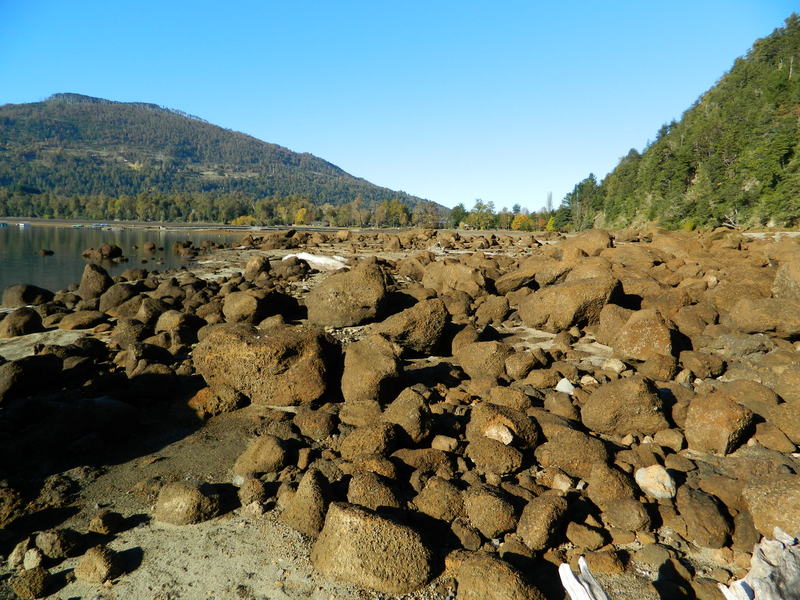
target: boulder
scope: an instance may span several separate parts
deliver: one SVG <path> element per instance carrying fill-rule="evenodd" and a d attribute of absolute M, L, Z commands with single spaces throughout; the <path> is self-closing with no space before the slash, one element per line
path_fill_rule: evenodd
<path fill-rule="evenodd" d="M 221 512 L 221 499 L 216 489 L 211 484 L 186 481 L 181 481 L 166 484 L 161 488 L 155 505 L 154 516 L 157 521 L 177 525 L 185 525 L 199 523 L 215 517 Z"/>
<path fill-rule="evenodd" d="M 32 600 L 38 598 L 44 598 L 49 592 L 51 585 L 51 578 L 49 572 L 44 568 L 39 566 L 22 571 L 10 579 L 10 588 L 17 597 L 22 600 Z"/>
<path fill-rule="evenodd" d="M 405 349 L 410 351 L 427 355 L 432 353 L 439 344 L 449 319 L 448 311 L 443 301 L 437 297 L 419 302 L 413 306 L 396 314 L 391 316 L 373 327 L 373 331 L 382 334 Z"/>
<path fill-rule="evenodd" d="M 568 504 L 565 498 L 555 492 L 547 492 L 533 499 L 525 506 L 519 520 L 516 531 L 528 548 L 534 551 L 545 550 L 555 542 L 567 512 Z"/>
<path fill-rule="evenodd" d="M 323 528 L 311 552 L 312 565 L 325 577 L 367 587 L 386 594 L 405 594 L 420 588 L 430 580 L 433 574 L 432 554 L 417 531 L 407 526 L 381 517 L 369 510 L 344 503 L 337 502 L 330 505 Z"/>
<path fill-rule="evenodd" d="M 85 300 L 90 299 L 97 298 L 113 285 L 113 281 L 104 268 L 92 263 L 90 263 L 85 266 L 77 292 L 80 297 Z"/>
<path fill-rule="evenodd" d="M 400 348 L 382 336 L 374 334 L 349 345 L 345 353 L 344 366 L 341 383 L 342 393 L 346 403 L 385 403 L 396 391 L 397 381 L 402 371 L 400 360 Z"/>
<path fill-rule="evenodd" d="M 775 332 L 779 335 L 785 337 L 795 337 L 800 335 L 800 300 L 793 298 L 743 298 L 732 307 L 729 314 L 730 323 L 736 328 L 745 333 Z"/>
<path fill-rule="evenodd" d="M 108 580 L 113 580 L 122 574 L 124 570 L 122 558 L 116 552 L 105 546 L 101 545 L 89 549 L 79 560 L 75 567 L 74 573 L 76 578 L 79 580 L 94 584 L 101 584 Z"/>
<path fill-rule="evenodd" d="M 779 527 L 784 531 L 793 535 L 800 533 L 800 478 L 795 474 L 764 474 L 758 477 L 749 479 L 743 488 L 742 496 L 752 517 L 756 529 L 764 536 L 771 537 L 775 527 Z"/>
<path fill-rule="evenodd" d="M 328 501 L 326 491 L 328 482 L 317 469 L 311 468 L 303 476 L 294 495 L 291 500 L 288 507 L 281 513 L 280 520 L 301 533 L 310 537 L 316 537 L 323 527 Z"/>
<path fill-rule="evenodd" d="M 0 323 L 0 338 L 10 338 L 39 332 L 43 330 L 42 319 L 37 311 L 28 307 L 21 307 L 8 314 Z"/>
<path fill-rule="evenodd" d="M 654 309 L 643 309 L 633 313 L 618 332 L 611 342 L 616 354 L 625 359 L 631 359 L 645 361 L 656 355 L 673 355 L 672 331 L 661 315 Z"/>
<path fill-rule="evenodd" d="M 387 294 L 386 277 L 378 265 L 373 263 L 363 263 L 348 272 L 336 273 L 329 276 L 308 294 L 305 301 L 308 311 L 308 321 L 321 326 L 344 327 L 359 325 L 375 319 L 381 314 Z"/>
<path fill-rule="evenodd" d="M 637 469 L 635 473 L 635 480 L 640 489 L 652 498 L 659 499 L 670 499 L 675 497 L 676 493 L 676 485 L 674 480 L 667 470 L 662 466 L 657 464 Z"/>
<path fill-rule="evenodd" d="M 505 495 L 499 489 L 486 485 L 478 485 L 468 489 L 463 493 L 464 510 L 471 524 L 487 539 L 494 539 L 500 537 L 504 533 L 514 530 L 517 524 L 517 515 L 514 506 Z"/>
<path fill-rule="evenodd" d="M 460 563 L 455 575 L 458 586 L 458 600 L 545 600 L 545 596 L 534 586 L 527 581 L 522 573 L 506 562 L 489 554 L 480 552 L 471 554 Z"/>
<path fill-rule="evenodd" d="M 473 379 L 479 379 L 487 377 L 499 378 L 505 376 L 505 361 L 515 352 L 512 347 L 502 342 L 493 341 L 467 343 L 455 350 L 454 354 L 462 369 Z"/>
<path fill-rule="evenodd" d="M 352 460 L 361 455 L 375 455 L 388 456 L 399 446 L 402 430 L 399 426 L 390 423 L 379 422 L 355 428 L 342 439 L 339 448 L 341 456 L 346 460 Z"/>
<path fill-rule="evenodd" d="M 250 258 L 246 264 L 244 274 L 246 280 L 253 281 L 262 273 L 270 273 L 270 262 L 268 256 L 257 255 Z"/>
<path fill-rule="evenodd" d="M 318 399 L 329 390 L 338 387 L 340 351 L 335 341 L 321 331 L 300 326 L 276 326 L 265 333 L 251 327 L 240 325 L 223 325 L 212 328 L 193 351 L 194 366 L 210 386 L 226 385 L 249 397 L 254 404 L 283 405 L 304 404 Z"/>
<path fill-rule="evenodd" d="M 722 512 L 714 496 L 701 491 L 692 489 L 685 485 L 678 490 L 676 501 L 676 507 L 686 523 L 688 539 L 698 545 L 705 548 L 716 549 L 724 547 L 728 543 L 732 530 L 731 525 L 727 518 Z"/>
<path fill-rule="evenodd" d="M 99 300 L 98 310 L 102 312 L 106 313 L 118 307 L 128 300 L 137 295 L 137 291 L 133 285 L 125 283 L 117 283 L 110 287 L 100 295 Z"/>
<path fill-rule="evenodd" d="M 419 444 L 428 436 L 430 429 L 431 413 L 423 396 L 413 388 L 405 388 L 386 408 L 381 417 L 383 421 L 396 424 L 402 428 L 410 440 L 415 444 Z"/>
<path fill-rule="evenodd" d="M 775 298 L 782 299 L 800 301 L 800 261 L 794 260 L 790 260 L 780 265 L 775 273 L 775 277 L 773 281 L 772 292 Z"/>
<path fill-rule="evenodd" d="M 557 428 L 548 437 L 548 441 L 536 448 L 535 455 L 538 462 L 545 467 L 557 467 L 571 476 L 585 479 L 589 478 L 595 465 L 608 463 L 608 452 L 603 442 L 580 431 L 564 428 Z"/>
<path fill-rule="evenodd" d="M 54 295 L 51 291 L 29 284 L 17 284 L 9 286 L 4 290 L 2 298 L 2 306 L 9 308 L 17 308 L 29 305 L 38 305 L 43 304 L 52 300 Z"/>
<path fill-rule="evenodd" d="M 596 323 L 603 307 L 621 295 L 621 286 L 618 280 L 608 277 L 596 277 L 548 286 L 530 295 L 520 303 L 519 312 L 520 318 L 528 326 L 554 333 L 566 330 L 575 325 L 581 326 Z"/>
<path fill-rule="evenodd" d="M 429 479 L 422 490 L 414 499 L 414 504 L 419 511 L 433 518 L 449 522 L 464 515 L 464 503 L 462 494 L 458 487 L 450 481 L 434 476 Z"/>
<path fill-rule="evenodd" d="M 709 395 L 695 396 L 691 401 L 687 414 L 684 428 L 687 442 L 690 449 L 723 455 L 731 452 L 749 436 L 753 428 L 753 413 L 723 393 L 713 393 Z"/>
<path fill-rule="evenodd" d="M 349 482 L 347 494 L 347 501 L 352 504 L 361 506 L 373 510 L 384 508 L 400 509 L 405 507 L 405 503 L 397 490 L 390 480 L 373 472 L 355 472 Z"/>
<path fill-rule="evenodd" d="M 663 402 L 652 382 L 639 376 L 634 376 L 613 381 L 600 386 L 590 395 L 581 408 L 581 420 L 588 429 L 603 434 L 623 436 L 628 434 L 639 435 L 652 435 L 661 430 L 669 427 L 665 414 Z"/>
<path fill-rule="evenodd" d="M 446 259 L 428 264 L 425 268 L 422 280 L 423 287 L 435 290 L 440 297 L 454 292 L 463 292 L 473 299 L 485 293 L 486 280 L 478 269 L 459 262 Z"/>
<path fill-rule="evenodd" d="M 59 321 L 58 325 L 59 329 L 70 330 L 90 329 L 101 323 L 105 322 L 107 318 L 106 314 L 100 311 L 88 310 L 81 310 L 66 315 Z"/>
<path fill-rule="evenodd" d="M 267 434 L 254 439 L 237 459 L 233 467 L 234 474 L 246 477 L 268 473 L 274 473 L 280 471 L 288 462 L 289 453 L 285 441 L 275 436 Z"/>
<path fill-rule="evenodd" d="M 0 406 L 8 400 L 33 394 L 57 382 L 62 369 L 62 360 L 55 355 L 44 354 L 26 357 L 0 365 Z"/>

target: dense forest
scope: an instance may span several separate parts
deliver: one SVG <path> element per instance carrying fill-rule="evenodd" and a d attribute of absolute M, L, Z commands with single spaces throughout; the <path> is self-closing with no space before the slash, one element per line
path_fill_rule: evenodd
<path fill-rule="evenodd" d="M 670 227 L 767 225 L 772 226 L 795 226 L 800 224 L 800 17 L 794 14 L 768 37 L 758 40 L 745 57 L 737 59 L 729 72 L 686 111 L 679 122 L 672 122 L 661 127 L 654 141 L 641 152 L 632 149 L 601 183 L 592 175 L 582 181 L 565 197 L 556 217 L 556 227 L 582 229 L 593 226 L 619 227 L 654 222 Z"/>
<path fill-rule="evenodd" d="M 296 207 L 302 198 L 319 213 L 325 205 L 336 207 L 355 202 L 370 207 L 397 200 L 412 212 L 421 199 L 370 184 L 311 154 L 300 154 L 237 132 L 223 129 L 181 112 L 150 104 L 117 102 L 73 94 L 57 94 L 42 102 L 0 106 L 0 214 L 24 216 L 227 221 L 246 214 L 267 222 Z M 442 215 L 446 210 L 434 204 Z"/>

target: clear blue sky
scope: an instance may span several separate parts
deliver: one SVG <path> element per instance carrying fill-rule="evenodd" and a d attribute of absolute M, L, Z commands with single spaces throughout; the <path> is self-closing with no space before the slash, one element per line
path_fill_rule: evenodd
<path fill-rule="evenodd" d="M 500 208 L 518 203 L 532 210 L 540 208 L 551 190 L 556 204 L 588 172 L 603 177 L 632 146 L 641 149 L 662 124 L 678 117 L 758 39 L 782 24 L 798 3 L 780 0 L 498 2 L 444 1 L 265 1 L 239 2 L 0 0 L 0 103 L 32 102 L 57 92 L 74 92 L 121 101 L 146 101 L 189 112 L 221 126 L 329 160 L 356 176 L 451 206 L 481 198 Z"/>

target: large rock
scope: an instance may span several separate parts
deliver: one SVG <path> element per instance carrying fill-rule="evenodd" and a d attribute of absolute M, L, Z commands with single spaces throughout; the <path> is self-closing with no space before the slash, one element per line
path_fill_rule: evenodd
<path fill-rule="evenodd" d="M 413 306 L 388 318 L 374 327 L 374 331 L 384 335 L 407 350 L 424 354 L 431 354 L 440 342 L 449 318 L 444 302 L 439 297 L 419 302 Z"/>
<path fill-rule="evenodd" d="M 701 547 L 715 549 L 722 548 L 728 542 L 731 532 L 731 524 L 721 511 L 714 496 L 701 491 L 692 489 L 685 485 L 678 489 L 676 500 L 677 509 L 686 523 L 688 539 Z"/>
<path fill-rule="evenodd" d="M 289 505 L 279 517 L 282 521 L 301 533 L 310 537 L 316 537 L 323 527 L 327 505 L 327 499 L 325 491 L 328 483 L 322 474 L 316 469 L 312 468 L 305 473 L 299 484 L 296 492 L 292 498 Z"/>
<path fill-rule="evenodd" d="M 476 528 L 488 539 L 498 538 L 502 534 L 513 530 L 517 524 L 517 517 L 515 507 L 506 496 L 499 490 L 489 485 L 479 485 L 470 488 L 464 492 L 464 509 L 471 524 Z"/>
<path fill-rule="evenodd" d="M 588 429 L 600 433 L 623 436 L 628 434 L 641 435 L 652 435 L 658 431 L 669 428 L 669 424 L 665 418 L 663 402 L 651 382 L 639 376 L 616 380 L 600 386 L 589 397 L 581 409 L 581 420 Z"/>
<path fill-rule="evenodd" d="M 546 287 L 530 295 L 521 302 L 519 312 L 521 319 L 528 326 L 555 333 L 568 329 L 574 325 L 585 325 L 597 322 L 602 308 L 621 294 L 621 286 L 618 280 L 608 277 L 596 277 L 569 282 Z"/>
<path fill-rule="evenodd" d="M 92 263 L 90 263 L 85 266 L 77 293 L 83 300 L 97 298 L 113 285 L 113 281 L 104 268 Z"/>
<path fill-rule="evenodd" d="M 234 474 L 247 477 L 280 471 L 288 463 L 288 450 L 284 441 L 270 434 L 266 434 L 255 439 L 237 459 L 233 467 Z"/>
<path fill-rule="evenodd" d="M 105 313 L 123 304 L 123 303 L 137 295 L 137 291 L 133 285 L 126 283 L 118 283 L 113 285 L 100 295 L 99 300 L 98 310 Z"/>
<path fill-rule="evenodd" d="M 66 330 L 73 330 L 88 329 L 92 328 L 106 320 L 106 314 L 100 311 L 86 310 L 81 310 L 66 315 L 58 322 L 58 328 Z"/>
<path fill-rule="evenodd" d="M 383 403 L 396 392 L 396 383 L 402 371 L 400 360 L 400 348 L 382 336 L 375 334 L 358 341 L 347 347 L 344 360 L 344 369 L 341 382 L 342 392 L 345 402 L 354 403 L 374 402 Z"/>
<path fill-rule="evenodd" d="M 603 442 L 580 431 L 564 428 L 558 428 L 548 435 L 548 441 L 536 448 L 535 455 L 539 463 L 545 467 L 555 467 L 559 468 L 569 475 L 583 479 L 588 479 L 596 465 L 608 463 L 608 452 Z"/>
<path fill-rule="evenodd" d="M 342 327 L 359 325 L 380 316 L 387 295 L 386 277 L 378 265 L 366 262 L 347 272 L 332 274 L 309 293 L 305 301 L 308 311 L 308 318 L 310 322 L 323 326 Z"/>
<path fill-rule="evenodd" d="M 654 309 L 643 309 L 633 313 L 618 332 L 611 342 L 616 353 L 623 358 L 646 361 L 656 355 L 673 355 L 673 335 L 671 329 L 661 315 Z"/>
<path fill-rule="evenodd" d="M 387 594 L 403 594 L 416 590 L 428 582 L 433 575 L 432 554 L 417 531 L 407 526 L 381 517 L 371 511 L 348 504 L 336 502 L 330 505 L 323 528 L 311 552 L 312 565 L 325 577 L 364 586 Z"/>
<path fill-rule="evenodd" d="M 269 258 L 267 256 L 257 255 L 249 259 L 245 266 L 244 277 L 252 282 L 262 273 L 268 273 L 271 269 Z"/>
<path fill-rule="evenodd" d="M 545 596 L 535 587 L 526 580 L 522 573 L 506 562 L 494 556 L 481 552 L 472 554 L 460 564 L 456 572 L 456 579 L 458 586 L 458 600 L 544 600 Z"/>
<path fill-rule="evenodd" d="M 9 286 L 4 290 L 2 298 L 2 306 L 9 308 L 17 308 L 29 305 L 38 305 L 52 300 L 54 295 L 51 291 L 29 284 L 18 284 Z"/>
<path fill-rule="evenodd" d="M 772 287 L 773 297 L 781 299 L 786 299 L 800 301 L 800 261 L 796 260 L 791 260 L 782 264 L 776 271 Z"/>
<path fill-rule="evenodd" d="M 731 324 L 738 329 L 746 333 L 775 332 L 781 336 L 794 337 L 800 334 L 800 300 L 793 298 L 744 298 L 739 301 L 731 308 L 729 316 Z"/>
<path fill-rule="evenodd" d="M 43 354 L 29 356 L 0 365 L 0 406 L 9 399 L 31 395 L 57 382 L 62 368 L 62 360 L 55 355 Z"/>
<path fill-rule="evenodd" d="M 277 326 L 265 332 L 243 325 L 215 326 L 194 349 L 193 356 L 195 367 L 210 386 L 227 385 L 248 397 L 254 404 L 283 405 L 304 404 L 318 399 L 330 389 L 337 387 L 340 367 L 340 351 L 335 342 L 321 331 L 299 326 Z"/>
<path fill-rule="evenodd" d="M 498 341 L 488 341 L 484 342 L 474 342 L 463 345 L 456 349 L 454 353 L 462 369 L 473 379 L 479 379 L 487 377 L 499 378 L 505 376 L 505 361 L 514 353 L 514 349 L 509 345 Z"/>
<path fill-rule="evenodd" d="M 733 400 L 723 393 L 715 393 L 705 396 L 697 396 L 692 399 L 686 416 L 685 427 L 685 435 L 689 448 L 703 452 L 708 452 L 723 455 L 733 451 L 738 445 L 742 443 L 751 432 L 753 425 L 753 413 Z"/>
<path fill-rule="evenodd" d="M 485 279 L 478 269 L 453 260 L 445 260 L 434 262 L 426 266 L 422 280 L 423 286 L 437 291 L 439 297 L 454 292 L 462 292 L 474 299 L 485 292 Z"/>
<path fill-rule="evenodd" d="M 124 573 L 123 560 L 117 553 L 105 546 L 100 545 L 89 549 L 77 563 L 74 571 L 76 579 L 95 584 L 101 584 L 108 580 L 112 580 Z"/>
<path fill-rule="evenodd" d="M 39 332 L 43 330 L 42 321 L 41 317 L 37 311 L 31 308 L 25 307 L 21 307 L 8 314 L 0 323 L 0 338 L 9 338 Z"/>
<path fill-rule="evenodd" d="M 215 517 L 221 512 L 221 499 L 216 489 L 209 484 L 185 481 L 170 483 L 161 488 L 156 503 L 154 514 L 155 520 L 176 525 L 185 525 L 199 523 Z"/>
<path fill-rule="evenodd" d="M 541 495 L 528 502 L 521 514 L 517 528 L 517 533 L 531 550 L 538 551 L 546 549 L 555 541 L 567 512 L 568 504 L 565 498 L 553 492 L 549 492 Z"/>
<path fill-rule="evenodd" d="M 748 480 L 742 492 L 742 496 L 752 516 L 756 529 L 765 536 L 772 537 L 774 528 L 779 527 L 791 535 L 795 536 L 800 534 L 800 478 L 797 474 L 785 475 L 764 475 Z"/>

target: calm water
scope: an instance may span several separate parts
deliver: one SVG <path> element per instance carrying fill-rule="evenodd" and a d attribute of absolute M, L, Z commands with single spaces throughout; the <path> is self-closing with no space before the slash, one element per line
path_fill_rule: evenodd
<path fill-rule="evenodd" d="M 198 247 L 204 240 L 212 240 L 222 243 L 241 239 L 246 233 L 238 232 L 221 234 L 195 231 L 183 232 L 135 229 L 128 229 L 113 231 L 98 229 L 32 225 L 22 229 L 13 223 L 5 227 L 0 226 L 0 294 L 6 286 L 18 283 L 29 283 L 54 291 L 64 288 L 71 283 L 79 281 L 86 262 L 81 256 L 82 251 L 90 247 L 99 247 L 102 243 L 118 244 L 130 261 L 111 266 L 103 265 L 113 276 L 126 268 L 137 267 L 160 271 L 192 264 L 172 254 L 172 246 L 175 241 L 192 240 Z M 149 256 L 140 249 L 148 240 L 165 249 Z M 53 256 L 39 256 L 40 248 L 55 251 Z M 144 258 L 148 263 L 141 263 Z"/>

